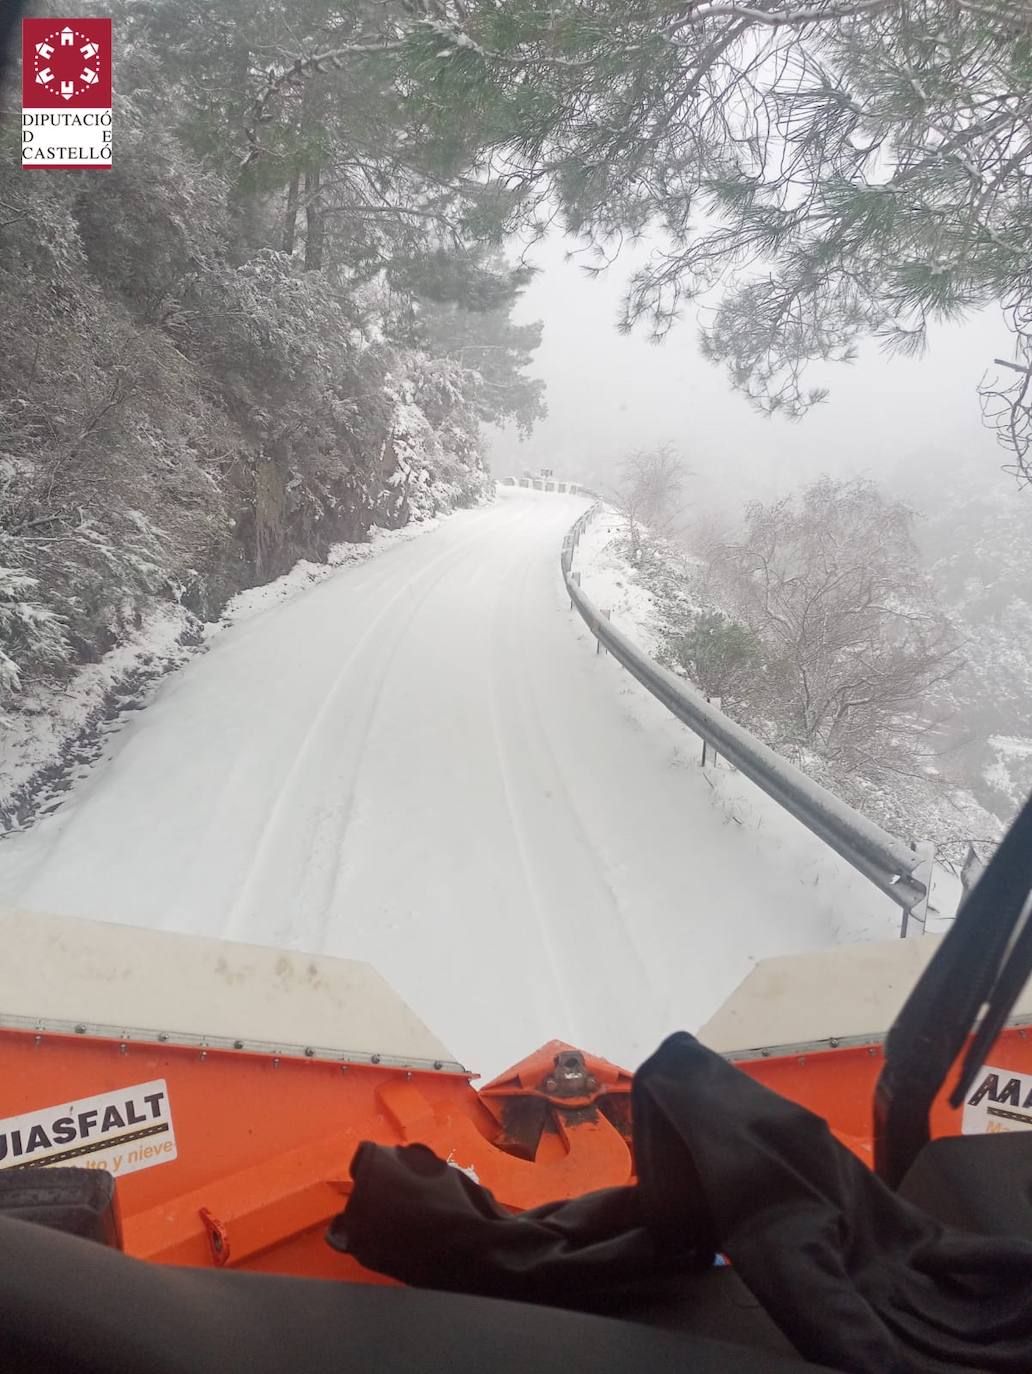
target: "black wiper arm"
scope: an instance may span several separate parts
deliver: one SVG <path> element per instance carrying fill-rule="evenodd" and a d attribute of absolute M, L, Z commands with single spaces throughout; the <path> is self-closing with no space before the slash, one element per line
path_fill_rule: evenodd
<path fill-rule="evenodd" d="M 1032 968 L 1032 931 L 1022 920 L 1032 889 L 1032 801 L 1030 797 L 959 911 L 955 921 L 905 1003 L 885 1040 L 885 1062 L 875 1093 L 875 1169 L 893 1187 L 897 1186 L 929 1136 L 928 1117 L 930 1107 L 986 1002 L 988 1006 L 950 1102 L 957 1105 L 1020 994 Z"/>
<path fill-rule="evenodd" d="M 1032 972 L 1032 905 L 1026 897 L 1022 922 L 994 986 L 984 1013 L 969 1047 L 957 1082 L 949 1099 L 951 1107 L 959 1107 L 978 1072 L 985 1060 L 989 1050 L 1003 1027 Z"/>

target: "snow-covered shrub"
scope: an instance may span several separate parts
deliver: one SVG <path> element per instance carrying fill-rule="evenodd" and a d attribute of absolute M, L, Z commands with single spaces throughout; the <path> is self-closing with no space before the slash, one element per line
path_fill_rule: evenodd
<path fill-rule="evenodd" d="M 62 661 L 68 652 L 68 645 L 61 620 L 54 612 L 35 599 L 38 586 L 37 579 L 18 570 L 0 566 L 0 707 L 20 688 L 22 673 L 26 668 L 44 669 Z"/>
<path fill-rule="evenodd" d="M 448 359 L 430 359 L 416 349 L 398 352 L 390 373 L 385 379 L 385 392 L 392 402 L 384 458 L 385 494 L 381 507 L 382 523 L 389 525 L 471 504 L 485 493 L 488 480 L 483 468 L 479 424 L 472 403 L 478 378 Z"/>
<path fill-rule="evenodd" d="M 740 695 L 750 678 L 760 670 L 763 654 L 760 641 L 748 627 L 717 611 L 699 613 L 687 633 L 676 636 L 671 645 L 674 657 L 692 680 L 705 694 L 728 699 Z"/>
<path fill-rule="evenodd" d="M 817 781 L 895 835 L 934 840 L 941 861 L 959 870 L 969 841 L 995 843 L 1011 805 L 988 809 L 984 802 L 1014 779 L 1000 757 L 979 791 L 971 786 L 963 757 L 949 750 L 951 703 L 962 679 L 953 635 L 932 643 L 924 637 L 926 625 L 938 634 L 946 625 L 909 538 L 909 513 L 897 509 L 895 523 L 867 490 L 846 490 L 844 496 L 855 538 L 829 520 L 819 532 L 808 528 L 808 508 L 755 509 L 753 522 L 737 539 L 729 530 L 698 548 L 710 557 L 689 557 L 665 541 L 642 535 L 636 562 L 628 535 L 622 542 L 626 578 L 645 587 L 660 622 L 661 660 L 709 695 L 720 695 L 726 712 Z M 1025 761 L 1011 746 L 1007 761 L 1020 778 Z M 835 495 L 824 489 L 817 502 Z"/>

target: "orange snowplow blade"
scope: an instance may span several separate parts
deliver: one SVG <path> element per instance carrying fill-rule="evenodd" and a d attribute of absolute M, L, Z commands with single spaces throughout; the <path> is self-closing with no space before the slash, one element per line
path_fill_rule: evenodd
<path fill-rule="evenodd" d="M 732 1056 L 738 1067 L 771 1089 L 825 1118 L 839 1140 L 872 1167 L 873 1163 L 872 1114 L 875 1086 L 883 1064 L 883 1046 L 880 1041 L 815 1049 L 802 1053 L 744 1058 Z M 1013 1025 L 1003 1030 L 992 1052 L 992 1061 L 974 1083 L 966 1108 L 951 1108 L 947 1099 L 960 1067 L 961 1055 L 933 1105 L 930 1120 L 930 1137 L 955 1136 L 967 1132 L 992 1133 L 1016 1129 L 1032 1129 L 1032 1041 L 1026 1026 Z"/>
<path fill-rule="evenodd" d="M 362 1139 L 389 1145 L 421 1142 L 474 1175 L 514 1211 L 631 1179 L 628 1073 L 554 1042 L 477 1093 L 469 1074 L 369 967 L 347 961 L 27 913 L 0 914 L 0 938 L 19 953 L 0 972 L 0 1169 L 62 1164 L 110 1170 L 116 1180 L 124 1250 L 137 1257 L 177 1264 L 230 1266 L 311 1276 L 372 1279 L 322 1241 L 326 1223 L 345 1206 L 351 1157 Z"/>
<path fill-rule="evenodd" d="M 323 1232 L 350 1192 L 348 1165 L 360 1140 L 393 1145 L 421 1142 L 474 1177 L 513 1211 L 632 1181 L 629 1075 L 602 1061 L 554 1041 L 478 1093 L 464 1074 L 426 1068 L 331 1062 L 315 1057 L 131 1042 L 101 1035 L 2 1028 L 0 1032 L 0 1097 L 5 1118 L 27 1118 L 21 1128 L 0 1126 L 5 1154 L 0 1167 L 21 1168 L 44 1162 L 109 1169 L 116 1176 L 124 1249 L 133 1256 L 167 1263 L 222 1266 L 357 1281 L 384 1281 L 325 1245 Z M 871 1163 L 871 1101 L 883 1051 L 875 1043 L 739 1063 L 748 1075 L 826 1118 L 841 1141 Z M 994 1059 L 1025 1084 L 1032 1085 L 1032 1047 L 1023 1028 L 1011 1028 L 998 1044 Z M 933 1135 L 958 1135 L 962 1114 L 940 1101 L 933 1112 Z M 58 1136 L 75 1130 L 73 1141 L 41 1158 L 58 1122 Z M 567 1063 L 578 1082 L 556 1082 L 556 1067 Z M 1007 1085 L 997 1076 L 996 1097 Z M 1027 1089 L 1017 1094 L 1019 1114 Z"/>
<path fill-rule="evenodd" d="M 477 1093 L 468 1074 L 368 966 L 190 937 L 17 913 L 0 916 L 0 938 L 20 953 L 0 973 L 0 1170 L 65 1165 L 106 1169 L 115 1176 L 124 1250 L 137 1257 L 171 1264 L 220 1266 L 357 1281 L 385 1282 L 324 1243 L 325 1226 L 343 1207 L 350 1189 L 349 1164 L 359 1143 L 424 1144 L 487 1187 L 501 1204 L 515 1211 L 633 1181 L 630 1073 L 561 1042 L 547 1044 Z M 763 1007 L 762 1023 L 798 1033 L 791 1042 L 723 1051 L 748 1075 L 824 1117 L 840 1141 L 871 1163 L 872 1101 L 882 1058 L 881 1032 L 807 1041 L 783 963 L 810 978 L 805 960 L 819 958 L 824 974 L 842 950 L 794 961 L 772 961 L 770 984 L 746 981 L 728 1004 L 730 1020 L 711 1022 L 710 1044 L 724 1032 L 747 1035 L 751 1002 Z M 1032 1128 L 1032 1042 L 1023 1023 L 1006 1028 L 963 1110 L 951 1110 L 941 1096 L 931 1115 L 934 1135 Z M 848 1012 L 838 996 L 840 1024 L 850 1031 Z M 884 957 L 914 961 L 919 955 L 888 951 Z"/>
<path fill-rule="evenodd" d="M 187 1265 L 214 1264 L 310 1276 L 372 1278 L 322 1241 L 326 1223 L 343 1208 L 350 1185 L 348 1165 L 360 1140 L 392 1145 L 422 1142 L 473 1175 L 513 1210 L 631 1180 L 631 1159 L 627 1141 L 600 1106 L 613 1094 L 627 1096 L 630 1079 L 603 1061 L 576 1056 L 599 1086 L 575 1101 L 521 1089 L 516 1069 L 496 1092 L 475 1093 L 466 1075 L 425 1067 L 408 1068 L 243 1051 L 128 1042 L 93 1033 L 76 1034 L 0 1029 L 0 1100 L 6 1120 L 27 1118 L 19 1128 L 0 1124 L 2 1167 L 18 1168 L 46 1162 L 108 1169 L 116 1176 L 124 1249 L 136 1257 Z M 521 1146 L 503 1123 L 520 1126 L 511 1103 L 537 1102 L 544 1108 L 532 1159 L 512 1152 Z M 536 1079 L 545 1079 L 569 1048 L 555 1042 L 528 1061 Z"/>

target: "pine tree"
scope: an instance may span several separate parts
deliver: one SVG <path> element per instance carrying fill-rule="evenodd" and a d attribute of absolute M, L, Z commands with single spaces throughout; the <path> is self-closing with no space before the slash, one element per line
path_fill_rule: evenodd
<path fill-rule="evenodd" d="M 274 64 L 296 42 L 312 53 L 330 44 L 383 45 L 403 9 L 364 1 L 344 7 L 313 0 L 255 6 L 233 0 L 88 0 L 85 8 L 114 16 L 119 156 L 106 174 L 27 177 L 17 168 L 16 125 L 0 126 L 0 309 L 7 344 L 0 359 L 0 566 L 0 672 L 5 700 L 21 685 L 24 700 L 145 628 L 149 616 L 215 615 L 233 591 L 283 572 L 300 557 L 322 559 L 335 541 L 365 539 L 373 522 L 391 524 L 475 499 L 488 488 L 479 435 L 482 418 L 530 425 L 541 412 L 538 385 L 523 375 L 539 336 L 510 326 L 509 316 L 528 277 L 499 258 L 495 193 L 472 173 L 468 138 L 455 138 L 445 154 L 392 67 L 372 58 L 285 84 L 277 99 L 278 119 L 262 126 L 262 155 L 243 166 L 249 113 Z M 501 346 L 492 368 L 458 355 L 441 316 L 461 309 Z"/>
<path fill-rule="evenodd" d="M 754 6 L 712 1 L 686 6 L 659 0 L 562 0 L 545 8 L 519 0 L 476 6 L 443 2 L 409 5 L 381 26 L 376 71 L 389 69 L 408 110 L 426 111 L 421 126 L 446 157 L 477 142 L 479 182 L 494 189 L 508 225 L 541 226 L 556 219 L 593 248 L 601 271 L 623 239 L 648 233 L 655 250 L 631 282 L 622 318 L 625 329 L 643 322 L 661 337 L 689 304 L 716 295 L 717 309 L 703 336 L 705 351 L 758 408 L 798 416 L 824 397 L 824 389 L 806 383 L 810 363 L 851 360 L 863 338 L 904 354 L 922 350 L 930 324 L 996 302 L 1014 336 L 983 388 L 985 409 L 1021 476 L 1032 477 L 1032 66 L 1032 33 L 1024 0 L 781 0 Z M 256 103 L 262 118 L 273 115 L 275 82 Z M 345 49 L 337 58 L 346 65 L 366 60 Z M 973 360 L 974 378 L 989 360 Z"/>

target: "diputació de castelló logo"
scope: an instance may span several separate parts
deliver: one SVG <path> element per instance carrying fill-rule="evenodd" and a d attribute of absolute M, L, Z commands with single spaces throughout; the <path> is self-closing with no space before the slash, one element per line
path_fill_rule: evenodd
<path fill-rule="evenodd" d="M 32 168 L 110 168 L 112 155 L 112 26 L 111 18 L 22 20 L 22 166 Z"/>

